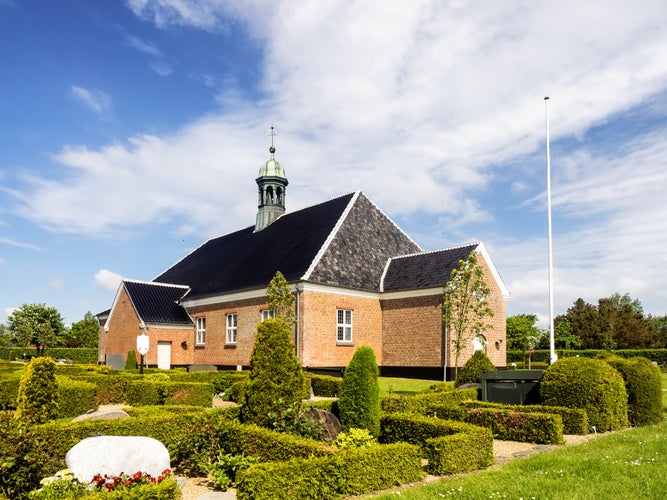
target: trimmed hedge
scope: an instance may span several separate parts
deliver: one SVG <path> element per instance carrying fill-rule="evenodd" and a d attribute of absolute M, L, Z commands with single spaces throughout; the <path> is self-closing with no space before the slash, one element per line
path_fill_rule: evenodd
<path fill-rule="evenodd" d="M 314 395 L 321 397 L 338 397 L 341 391 L 342 382 L 342 378 L 338 377 L 323 375 L 309 373 L 307 376 L 310 380 L 311 387 Z"/>
<path fill-rule="evenodd" d="M 628 417 L 630 425 L 635 426 L 651 425 L 661 422 L 663 418 L 662 393 L 662 382 L 660 370 L 651 363 L 648 359 L 639 357 L 627 360 L 617 357 L 604 359 L 619 372 L 623 378 L 628 395 Z"/>
<path fill-rule="evenodd" d="M 663 366 L 667 365 L 667 349 L 636 349 L 614 350 L 610 351 L 589 349 L 590 350 L 555 350 L 559 358 L 578 357 L 596 358 L 602 354 L 613 354 L 625 358 L 644 357 Z M 514 362 L 522 362 L 526 357 L 525 351 L 517 350 L 508 350 L 506 357 L 507 364 Z M 534 350 L 532 357 L 532 362 L 549 362 L 550 350 Z"/>
<path fill-rule="evenodd" d="M 589 424 L 601 432 L 619 429 L 628 426 L 627 403 L 627 393 L 623 379 L 618 371 L 602 360 L 583 358 L 563 358 L 550 366 L 545 372 L 540 384 L 540 394 L 543 405 L 552 406 L 562 406 L 585 409 L 588 417 Z"/>
<path fill-rule="evenodd" d="M 247 381 L 249 377 L 249 371 L 223 370 L 217 371 L 174 372 L 170 371 L 168 373 L 172 381 L 209 383 L 213 385 L 216 394 L 225 393 L 230 389 L 233 384 L 240 381 Z"/>
<path fill-rule="evenodd" d="M 18 391 L 21 375 L 21 371 L 12 371 L 10 372 L 3 372 L 0 386 L 0 410 L 9 409 L 16 409 L 16 402 Z"/>
<path fill-rule="evenodd" d="M 483 371 L 493 371 L 497 369 L 482 350 L 478 350 L 468 359 L 456 376 L 455 385 L 457 387 L 466 383 L 481 383 L 481 379 Z"/>
<path fill-rule="evenodd" d="M 541 413 L 526 413 L 513 411 L 508 409 L 478 408 L 468 410 L 466 421 L 471 424 L 490 428 L 495 439 L 543 444 L 563 444 L 563 425 L 560 415 Z"/>
<path fill-rule="evenodd" d="M 477 400 L 477 390 L 473 388 L 461 389 L 439 392 L 419 393 L 415 395 L 389 395 L 382 398 L 381 403 L 381 409 L 386 412 L 398 412 L 419 413 L 424 414 L 427 408 L 437 405 L 449 405 L 458 403 L 469 400 Z"/>
<path fill-rule="evenodd" d="M 563 434 L 570 434 L 583 435 L 588 434 L 589 430 L 588 419 L 585 410 L 576 408 L 570 408 L 554 406 L 530 405 L 507 405 L 502 403 L 498 403 L 478 401 L 467 401 L 460 404 L 466 408 L 486 408 L 509 409 L 524 413 L 543 413 L 560 415 L 563 423 Z"/>
<path fill-rule="evenodd" d="M 461 422 L 450 421 L 422 416 L 396 413 L 385 415 L 381 418 L 381 430 L 380 441 L 384 443 L 404 442 L 421 445 L 424 455 L 429 461 L 428 472 L 434 474 L 450 474 L 469 471 L 487 467 L 493 463 L 493 439 L 491 430 Z"/>
<path fill-rule="evenodd" d="M 96 386 L 89 382 L 73 380 L 61 376 L 57 376 L 58 386 L 58 398 L 59 402 L 58 413 L 58 418 L 75 417 L 85 413 L 91 409 L 95 409 L 95 402 Z"/>
<path fill-rule="evenodd" d="M 75 363 L 97 363 L 98 348 L 60 348 L 48 347 L 45 351 L 45 355 L 57 359 L 64 359 L 71 360 Z M 36 352 L 35 348 L 28 348 L 15 346 L 13 347 L 0 347 L 0 359 L 10 360 L 10 352 L 13 352 L 16 359 L 22 359 L 23 355 L 30 356 L 35 356 Z"/>
<path fill-rule="evenodd" d="M 362 346 L 356 350 L 344 373 L 339 400 L 339 411 L 341 424 L 344 431 L 354 428 L 365 429 L 369 431 L 373 437 L 378 437 L 380 430 L 380 391 L 378 382 L 379 370 L 373 349 L 368 346 Z"/>
<path fill-rule="evenodd" d="M 418 447 L 405 443 L 389 445 L 377 445 L 365 448 L 345 450 L 329 456 L 309 459 L 295 459 L 282 463 L 259 464 L 239 473 L 239 483 L 236 495 L 239 500 L 286 499 L 337 499 L 354 495 L 358 495 L 420 480 L 424 478 Z"/>

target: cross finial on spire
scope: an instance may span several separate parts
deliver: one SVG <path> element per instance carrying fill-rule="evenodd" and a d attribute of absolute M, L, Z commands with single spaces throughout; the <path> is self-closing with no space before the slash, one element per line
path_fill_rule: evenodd
<path fill-rule="evenodd" d="M 271 136 L 271 142 L 270 153 L 275 153 L 274 140 L 274 136 L 276 136 L 277 135 L 274 130 L 274 126 L 272 124 L 271 127 L 270 131 L 266 131 L 265 133 L 270 136 Z"/>

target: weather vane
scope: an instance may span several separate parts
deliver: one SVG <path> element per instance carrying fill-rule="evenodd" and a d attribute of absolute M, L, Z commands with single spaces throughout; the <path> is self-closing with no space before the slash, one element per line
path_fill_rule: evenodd
<path fill-rule="evenodd" d="M 267 136 L 268 135 L 271 136 L 271 144 L 270 151 L 271 153 L 275 153 L 274 141 L 274 137 L 277 135 L 274 130 L 274 126 L 272 125 L 270 130 L 269 130 L 265 132 Z"/>

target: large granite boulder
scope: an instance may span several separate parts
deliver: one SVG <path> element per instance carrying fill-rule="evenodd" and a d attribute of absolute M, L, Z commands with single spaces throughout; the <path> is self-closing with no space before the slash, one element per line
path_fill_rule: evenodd
<path fill-rule="evenodd" d="M 147 473 L 154 477 L 159 476 L 166 469 L 170 468 L 170 459 L 168 450 L 162 443 L 152 438 L 140 436 L 97 436 L 84 439 L 69 450 L 66 456 L 67 467 L 74 472 L 82 475 L 89 481 L 97 474 L 119 475 L 123 473 L 131 475 L 137 472 Z"/>

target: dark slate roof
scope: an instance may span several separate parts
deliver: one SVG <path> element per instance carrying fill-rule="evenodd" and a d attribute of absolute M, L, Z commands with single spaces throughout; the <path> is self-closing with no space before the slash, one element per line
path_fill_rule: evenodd
<path fill-rule="evenodd" d="M 282 216 L 263 230 L 254 233 L 254 226 L 223 236 L 208 241 L 156 278 L 155 282 L 185 284 L 191 288 L 185 299 L 193 299 L 266 287 L 277 271 L 281 271 L 289 283 L 302 279 L 337 224 L 355 193 L 350 194 Z"/>
<path fill-rule="evenodd" d="M 390 260 L 382 282 L 383 291 L 388 292 L 439 287 L 443 287 L 450 277 L 452 270 L 458 266 L 459 260 L 465 260 L 480 243 L 472 244 L 440 250 L 396 257 Z"/>
<path fill-rule="evenodd" d="M 186 325 L 190 326 L 193 324 L 190 318 L 186 312 L 177 302 L 187 291 L 186 287 L 170 285 L 159 283 L 152 283 L 129 281 L 124 281 L 124 285 L 140 319 L 145 323 L 180 325 Z"/>

